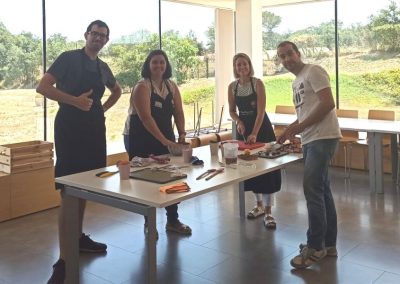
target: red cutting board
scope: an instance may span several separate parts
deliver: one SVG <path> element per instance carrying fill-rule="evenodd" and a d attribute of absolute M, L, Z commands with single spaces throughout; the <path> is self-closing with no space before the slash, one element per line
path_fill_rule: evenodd
<path fill-rule="evenodd" d="M 250 144 L 245 144 L 245 142 L 243 141 L 238 141 L 239 149 L 240 150 L 244 150 L 248 149 L 251 150 L 263 147 L 264 145 L 265 147 L 265 143 L 258 142 Z"/>

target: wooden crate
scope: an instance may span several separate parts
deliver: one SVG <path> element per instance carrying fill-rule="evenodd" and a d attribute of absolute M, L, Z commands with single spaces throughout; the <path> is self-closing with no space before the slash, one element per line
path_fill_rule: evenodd
<path fill-rule="evenodd" d="M 59 206 L 60 196 L 59 191 L 55 191 L 54 171 L 54 167 L 53 166 L 45 168 L 33 170 L 14 174 L 10 174 L 10 180 L 11 194 L 10 198 L 11 218 L 14 218 L 32 213 Z"/>
<path fill-rule="evenodd" d="M 53 143 L 49 142 L 41 141 L 29 141 L 25 142 L 3 145 L 0 146 L 0 171 L 7 173 L 16 173 L 28 171 L 38 169 L 45 168 L 53 166 Z"/>
<path fill-rule="evenodd" d="M 11 218 L 11 204 L 10 206 L 11 198 L 11 190 L 10 179 L 10 175 L 3 173 L 0 172 L 0 222 Z"/>

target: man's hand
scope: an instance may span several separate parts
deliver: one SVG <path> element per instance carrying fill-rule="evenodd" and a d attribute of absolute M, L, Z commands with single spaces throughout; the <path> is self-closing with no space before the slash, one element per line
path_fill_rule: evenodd
<path fill-rule="evenodd" d="M 89 111 L 91 108 L 93 103 L 93 99 L 89 98 L 92 95 L 93 91 L 92 89 L 87 92 L 83 93 L 78 97 L 76 97 L 75 106 L 81 110 L 85 111 Z"/>
<path fill-rule="evenodd" d="M 296 123 L 289 125 L 285 130 L 280 137 L 277 138 L 277 142 L 281 144 L 285 142 L 287 140 L 293 141 L 296 135 L 304 131 L 304 129 L 305 129 L 303 125 L 299 123 Z"/>

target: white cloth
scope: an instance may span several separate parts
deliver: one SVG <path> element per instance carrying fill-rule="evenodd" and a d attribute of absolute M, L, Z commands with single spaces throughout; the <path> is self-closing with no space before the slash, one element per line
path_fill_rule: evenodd
<path fill-rule="evenodd" d="M 327 73 L 323 68 L 317 65 L 310 64 L 306 64 L 292 83 L 293 97 L 293 102 L 295 106 L 299 123 L 305 120 L 314 110 L 318 106 L 319 100 L 317 92 L 330 87 L 329 75 Z M 316 140 L 327 139 L 342 138 L 335 110 L 333 110 L 325 116 L 321 121 L 308 127 L 301 133 L 302 143 L 304 145 Z"/>

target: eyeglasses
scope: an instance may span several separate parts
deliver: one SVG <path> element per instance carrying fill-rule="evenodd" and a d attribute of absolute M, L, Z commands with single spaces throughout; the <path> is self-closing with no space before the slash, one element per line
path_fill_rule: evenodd
<path fill-rule="evenodd" d="M 108 36 L 106 34 L 97 32 L 95 31 L 90 31 L 87 33 L 94 37 L 97 37 L 103 40 L 108 38 Z"/>

